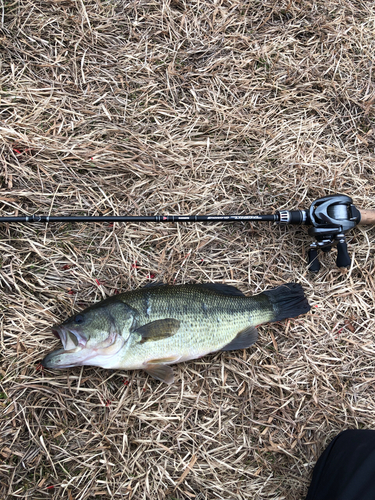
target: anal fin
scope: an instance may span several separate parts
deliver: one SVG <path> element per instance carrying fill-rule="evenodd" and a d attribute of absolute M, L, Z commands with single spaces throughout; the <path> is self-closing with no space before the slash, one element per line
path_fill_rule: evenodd
<path fill-rule="evenodd" d="M 258 338 L 258 333 L 256 327 L 248 327 L 238 333 L 234 339 L 222 348 L 223 351 L 227 351 L 240 349 L 244 349 L 250 346 L 256 342 Z"/>

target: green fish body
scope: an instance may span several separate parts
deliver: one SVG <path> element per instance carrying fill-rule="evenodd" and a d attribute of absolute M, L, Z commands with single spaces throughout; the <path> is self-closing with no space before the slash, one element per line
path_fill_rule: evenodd
<path fill-rule="evenodd" d="M 250 297 L 231 286 L 210 284 L 196 285 L 192 284 L 171 286 L 165 285 L 151 286 L 111 297 L 86 309 L 54 328 L 54 332 L 62 341 L 64 348 L 47 355 L 41 363 L 47 368 L 63 368 L 82 365 L 90 365 L 116 369 L 143 369 L 155 378 L 169 383 L 173 382 L 172 364 L 198 358 L 212 352 L 247 348 L 257 340 L 256 325 L 276 321 L 306 313 L 310 307 L 299 284 L 290 283 Z"/>

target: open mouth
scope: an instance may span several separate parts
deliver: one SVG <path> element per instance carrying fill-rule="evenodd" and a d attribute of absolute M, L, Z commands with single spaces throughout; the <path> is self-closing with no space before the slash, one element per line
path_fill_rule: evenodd
<path fill-rule="evenodd" d="M 52 328 L 52 332 L 55 337 L 61 340 L 63 347 L 48 354 L 42 361 L 42 366 L 47 367 L 45 368 L 59 369 L 72 367 L 83 364 L 83 361 L 90 358 L 93 354 L 85 349 L 84 349 L 87 343 L 87 339 L 75 330 L 69 330 L 60 325 Z"/>
<path fill-rule="evenodd" d="M 75 350 L 77 347 L 82 348 L 86 346 L 87 340 L 85 337 L 74 330 L 67 330 L 61 326 L 57 326 L 52 329 L 52 332 L 55 337 L 61 340 L 64 350 L 67 351 Z"/>
<path fill-rule="evenodd" d="M 87 338 L 73 327 L 64 324 L 52 327 L 52 332 L 55 337 L 60 339 L 63 347 L 47 354 L 41 362 L 43 367 L 53 369 L 61 369 L 91 364 L 95 366 L 103 366 L 104 358 L 109 361 L 122 348 L 125 342 L 121 335 L 117 335 L 114 331 L 110 333 L 107 339 L 101 342 L 89 342 Z"/>

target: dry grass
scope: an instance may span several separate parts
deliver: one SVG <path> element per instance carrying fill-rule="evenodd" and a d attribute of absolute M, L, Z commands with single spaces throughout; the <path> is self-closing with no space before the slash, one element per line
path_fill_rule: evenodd
<path fill-rule="evenodd" d="M 335 253 L 324 256 L 321 272 L 315 277 L 306 271 L 305 254 L 310 240 L 305 228 L 278 228 L 267 224 L 109 224 L 1 225 L 1 289 L 0 498 L 65 499 L 302 499 L 315 461 L 326 444 L 340 429 L 375 427 L 374 376 L 374 229 L 363 227 L 352 232 L 350 242 L 352 265 L 347 273 L 334 267 Z M 271 213 L 280 208 L 305 208 L 317 197 L 340 191 L 353 197 L 358 208 L 374 208 L 374 52 L 375 7 L 372 0 L 201 1 L 31 0 L 0 1 L 1 88 L 0 117 L 1 155 L 0 202 L 1 214 L 94 214 Z M 152 279 L 173 283 L 212 281 L 230 283 L 251 294 L 294 279 L 303 284 L 314 311 L 301 318 L 261 328 L 258 344 L 245 351 L 218 354 L 176 366 L 177 382 L 170 388 L 140 373 L 87 368 L 55 372 L 37 370 L 39 360 L 57 344 L 49 327 L 74 311 L 107 295 L 143 286 Z"/>

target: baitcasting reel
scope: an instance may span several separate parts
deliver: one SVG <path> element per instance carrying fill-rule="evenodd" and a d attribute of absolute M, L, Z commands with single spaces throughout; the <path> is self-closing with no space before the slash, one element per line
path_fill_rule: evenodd
<path fill-rule="evenodd" d="M 337 256 L 336 263 L 338 267 L 348 267 L 351 262 L 347 248 L 345 233 L 356 226 L 361 221 L 361 213 L 353 204 L 353 200 L 349 197 L 345 195 L 337 194 L 318 199 L 313 202 L 308 211 L 304 210 L 298 211 L 285 211 L 279 212 L 280 216 L 280 223 L 303 224 L 310 225 L 308 232 L 315 240 L 310 246 L 308 253 L 309 270 L 313 272 L 318 272 L 320 268 L 320 264 L 318 258 L 318 250 L 325 252 L 329 252 L 333 246 L 337 246 Z"/>
<path fill-rule="evenodd" d="M 361 219 L 361 215 L 358 209 L 354 206 L 351 198 L 345 195 L 332 195 L 314 201 L 309 210 L 308 217 L 309 221 L 312 225 L 307 232 L 317 240 L 311 244 L 308 254 L 309 264 L 309 270 L 313 272 L 318 272 L 320 268 L 320 264 L 317 256 L 319 248 L 325 252 L 329 252 L 333 246 L 337 246 L 337 256 L 336 263 L 338 267 L 348 267 L 351 262 L 347 248 L 345 233 L 356 226 Z"/>

